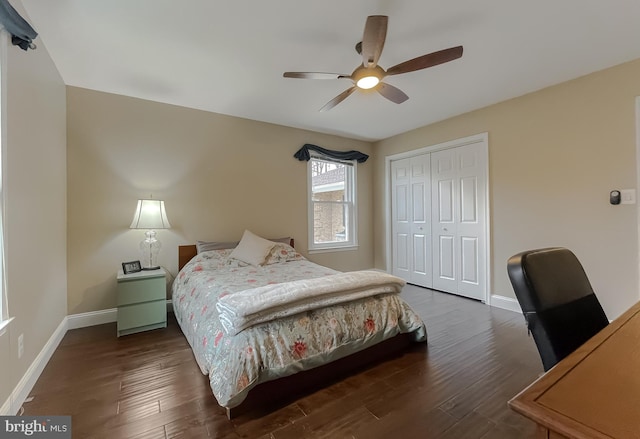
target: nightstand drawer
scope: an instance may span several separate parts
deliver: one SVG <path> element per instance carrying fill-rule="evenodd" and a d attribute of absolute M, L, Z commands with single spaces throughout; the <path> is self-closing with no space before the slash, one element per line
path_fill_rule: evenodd
<path fill-rule="evenodd" d="M 118 310 L 117 329 L 118 337 L 144 331 L 167 327 L 166 292 L 166 273 L 164 269 L 140 272 L 124 275 L 120 270 L 117 277 L 118 288 L 117 299 Z"/>
<path fill-rule="evenodd" d="M 118 298 L 117 302 L 118 306 L 153 301 L 153 300 L 166 299 L 166 282 L 164 276 L 161 277 L 151 278 L 131 280 L 119 282 L 118 287 Z"/>
<path fill-rule="evenodd" d="M 118 331 L 145 326 L 164 323 L 166 327 L 166 300 L 143 303 L 118 308 Z"/>

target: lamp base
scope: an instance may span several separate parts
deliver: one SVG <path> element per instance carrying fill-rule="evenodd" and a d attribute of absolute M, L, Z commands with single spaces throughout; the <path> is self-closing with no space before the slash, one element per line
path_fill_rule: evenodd
<path fill-rule="evenodd" d="M 161 268 L 160 266 L 157 266 L 153 267 L 146 267 L 142 268 L 142 271 L 150 271 L 157 270 Z"/>

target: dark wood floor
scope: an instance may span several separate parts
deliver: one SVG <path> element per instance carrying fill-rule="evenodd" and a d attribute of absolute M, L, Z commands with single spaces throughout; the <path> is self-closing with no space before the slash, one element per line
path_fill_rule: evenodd
<path fill-rule="evenodd" d="M 541 374 L 542 368 L 533 340 L 529 338 L 521 315 L 489 307 L 474 301 L 407 285 L 403 295 L 425 321 L 429 334 L 428 345 L 418 344 L 401 356 L 378 364 L 269 410 L 249 412 L 230 421 L 213 397 L 206 378 L 201 374 L 188 345 L 170 313 L 169 328 L 117 338 L 115 323 L 68 331 L 66 335 L 32 391 L 33 401 L 24 405 L 24 415 L 72 415 L 73 438 L 241 438 L 277 439 L 296 438 L 512 438 L 523 439 L 536 437 L 534 424 L 509 409 L 506 402 Z"/>

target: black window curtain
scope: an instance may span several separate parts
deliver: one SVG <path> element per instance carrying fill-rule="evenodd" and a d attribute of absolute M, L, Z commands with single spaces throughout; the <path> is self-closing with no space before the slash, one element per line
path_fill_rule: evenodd
<path fill-rule="evenodd" d="M 294 154 L 295 158 L 301 161 L 309 161 L 311 157 L 309 151 L 311 150 L 327 157 L 339 160 L 355 160 L 359 163 L 363 163 L 368 159 L 368 155 L 355 150 L 347 151 L 338 151 L 330 150 L 311 144 L 306 144 Z"/>
<path fill-rule="evenodd" d="M 0 23 L 12 36 L 12 44 L 18 46 L 24 50 L 37 48 L 33 41 L 38 34 L 9 3 L 8 0 L 0 0 Z"/>

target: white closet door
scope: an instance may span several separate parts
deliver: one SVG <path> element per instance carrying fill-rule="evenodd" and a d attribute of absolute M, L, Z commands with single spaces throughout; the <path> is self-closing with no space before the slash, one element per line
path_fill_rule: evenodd
<path fill-rule="evenodd" d="M 392 211 L 392 273 L 408 282 L 411 280 L 412 250 L 410 241 L 411 231 L 410 214 L 411 208 L 410 163 L 409 159 L 391 161 L 392 187 L 391 193 Z"/>
<path fill-rule="evenodd" d="M 485 220 L 486 198 L 485 190 L 486 178 L 486 147 L 481 144 L 474 144 L 431 153 L 431 170 L 433 198 L 433 288 L 481 300 L 485 300 L 485 278 L 486 274 L 485 247 Z"/>
<path fill-rule="evenodd" d="M 455 151 L 450 149 L 432 153 L 431 162 L 431 170 L 433 198 L 433 288 L 448 292 L 457 293 L 458 254 L 456 243 L 457 230 L 456 211 L 456 200 L 458 196 L 458 190 L 456 178 Z"/>
<path fill-rule="evenodd" d="M 430 158 L 429 153 L 414 157 L 391 162 L 392 182 L 392 242 L 393 274 L 398 276 L 413 284 L 428 287 L 432 287 L 432 269 L 430 236 L 431 232 L 430 220 L 431 220 Z"/>
<path fill-rule="evenodd" d="M 460 190 L 460 212 L 457 230 L 460 249 L 460 271 L 458 289 L 459 294 L 481 300 L 485 300 L 486 276 L 486 226 L 485 222 L 486 214 L 486 182 L 487 156 L 484 146 L 477 144 L 458 148 L 457 155 L 459 168 L 458 173 L 458 178 Z"/>

